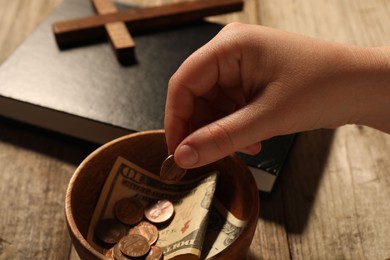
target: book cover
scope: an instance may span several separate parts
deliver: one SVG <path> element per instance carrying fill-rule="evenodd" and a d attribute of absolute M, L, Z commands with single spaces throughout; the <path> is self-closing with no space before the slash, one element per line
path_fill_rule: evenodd
<path fill-rule="evenodd" d="M 293 144 L 296 134 L 290 134 L 292 135 L 277 136 L 262 142 L 262 148 L 259 154 L 254 155 L 250 155 L 241 153 L 237 153 L 240 158 L 247 164 L 253 175 L 257 186 L 260 191 L 271 192 L 279 174 L 283 171 L 283 168 L 286 163 L 288 156 Z"/>
<path fill-rule="evenodd" d="M 8 117 L 97 143 L 103 143 L 130 132 L 163 128 L 163 122 L 167 85 L 169 79 L 185 58 L 216 35 L 223 26 L 219 24 L 200 22 L 163 30 L 157 30 L 133 35 L 135 43 L 135 65 L 123 66 L 119 64 L 108 41 L 60 51 L 51 28 L 54 22 L 94 15 L 95 12 L 90 0 L 65 0 L 0 67 L 0 115 Z"/>
<path fill-rule="evenodd" d="M 0 115 L 6 117 L 95 143 L 102 144 L 120 136 L 133 132 L 154 129 L 162 129 L 168 80 L 184 60 L 189 55 L 216 35 L 223 26 L 219 24 L 200 22 L 172 28 L 133 35 L 136 45 L 135 51 L 136 61 L 132 66 L 123 66 L 119 64 L 108 41 L 61 51 L 57 45 L 51 28 L 54 22 L 94 15 L 95 11 L 89 0 L 65 0 L 0 67 Z M 280 146 L 277 140 L 269 141 L 273 151 L 268 154 L 268 142 L 263 145 L 262 156 L 254 159 L 265 161 L 252 164 L 262 165 L 261 169 L 269 169 L 262 166 L 274 160 L 281 164 L 287 148 Z M 272 187 L 269 176 L 254 173 L 259 189 L 268 192 Z M 271 180 L 279 171 L 272 167 Z M 251 165 L 251 159 L 243 156 L 242 159 Z M 123 10 L 123 5 L 117 7 Z M 280 153 L 274 153 L 280 149 Z"/>

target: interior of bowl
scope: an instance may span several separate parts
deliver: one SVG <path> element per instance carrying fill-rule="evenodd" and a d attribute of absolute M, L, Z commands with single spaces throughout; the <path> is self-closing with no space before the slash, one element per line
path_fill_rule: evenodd
<path fill-rule="evenodd" d="M 66 196 L 65 207 L 66 217 L 72 240 L 79 255 L 89 259 L 91 255 L 97 257 L 101 255 L 86 242 L 89 224 L 102 188 L 109 173 L 117 157 L 121 156 L 154 174 L 158 174 L 163 160 L 168 156 L 163 129 L 136 133 L 112 141 L 99 148 L 87 157 L 76 170 L 69 184 Z M 221 174 L 218 180 L 216 195 L 223 205 L 238 218 L 247 222 L 240 238 L 217 256 L 221 255 L 220 260 L 225 255 L 235 254 L 235 248 L 248 249 L 256 227 L 259 207 L 258 192 L 252 176 L 245 164 L 235 156 L 229 156 L 215 163 L 188 172 L 185 178 L 191 178 L 210 170 L 219 170 Z"/>

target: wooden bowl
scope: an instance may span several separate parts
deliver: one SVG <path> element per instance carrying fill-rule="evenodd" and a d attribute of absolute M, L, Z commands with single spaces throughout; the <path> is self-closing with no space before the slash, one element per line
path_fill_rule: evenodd
<path fill-rule="evenodd" d="M 65 205 L 66 220 L 73 245 L 81 259 L 106 259 L 103 255 L 91 246 L 86 240 L 89 224 L 102 188 L 109 173 L 117 157 L 121 156 L 132 162 L 153 173 L 159 174 L 161 164 L 167 156 L 164 130 L 154 130 L 131 134 L 114 140 L 102 146 L 89 155 L 78 167 L 71 179 L 66 192 Z M 193 176 L 211 169 L 218 169 L 221 173 L 217 183 L 216 195 L 226 208 L 238 218 L 248 221 L 240 236 L 228 247 L 212 259 L 245 259 L 255 231 L 258 219 L 259 207 L 258 191 L 253 178 L 247 166 L 236 156 L 229 156 L 221 160 L 205 167 L 190 171 L 186 176 Z"/>

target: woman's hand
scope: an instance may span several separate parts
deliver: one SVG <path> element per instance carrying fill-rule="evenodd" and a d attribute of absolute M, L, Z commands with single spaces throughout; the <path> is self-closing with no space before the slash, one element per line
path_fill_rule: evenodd
<path fill-rule="evenodd" d="M 199 167 L 217 160 L 237 151 L 253 154 L 260 152 L 260 142 L 274 136 L 321 128 L 330 128 L 349 123 L 364 123 L 390 132 L 390 90 L 389 48 L 367 48 L 327 42 L 260 26 L 234 23 L 228 25 L 211 41 L 191 55 L 181 66 L 169 81 L 165 115 L 166 138 L 169 151 L 174 154 L 176 163 L 183 168 Z M 377 120 L 370 118 L 374 114 Z"/>

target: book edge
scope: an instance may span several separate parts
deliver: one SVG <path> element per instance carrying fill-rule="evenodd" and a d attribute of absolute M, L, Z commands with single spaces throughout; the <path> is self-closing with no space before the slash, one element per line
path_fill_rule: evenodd
<path fill-rule="evenodd" d="M 267 192 L 267 193 L 271 192 L 277 177 L 277 175 L 270 174 L 270 173 L 264 170 L 258 168 L 254 168 L 254 167 L 248 165 L 248 167 L 252 174 L 257 186 L 259 191 Z"/>
<path fill-rule="evenodd" d="M 42 107 L 38 105 L 2 96 L 0 96 L 0 115 L 5 117 L 50 130 L 98 144 L 102 144 L 124 135 L 134 132 L 117 126 L 111 125 L 87 118 L 69 114 L 64 112 Z"/>

